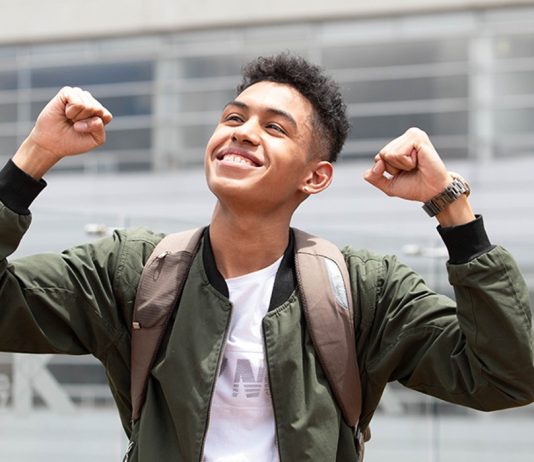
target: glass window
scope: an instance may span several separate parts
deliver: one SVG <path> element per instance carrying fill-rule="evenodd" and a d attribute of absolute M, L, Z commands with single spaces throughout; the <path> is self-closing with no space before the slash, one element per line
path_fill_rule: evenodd
<path fill-rule="evenodd" d="M 144 171 L 152 169 L 152 159 L 150 151 L 146 150 L 137 150 L 135 151 L 117 151 L 109 153 L 103 153 L 98 160 L 97 168 L 96 166 L 97 171 L 115 170 L 122 171 Z"/>
<path fill-rule="evenodd" d="M 528 134 L 532 133 L 532 130 L 534 126 L 534 108 L 526 108 L 524 109 L 517 109 L 501 110 L 495 111 L 494 118 L 494 133 L 497 134 L 501 138 L 505 135 L 510 134 L 514 135 L 523 133 Z"/>
<path fill-rule="evenodd" d="M 16 59 L 17 51 L 16 47 L 15 47 L 3 46 L 5 47 L 0 47 L 0 59 L 5 59 L 12 60 Z"/>
<path fill-rule="evenodd" d="M 465 159 L 468 155 L 468 151 L 469 143 L 467 135 L 449 136 L 451 135 L 437 136 L 431 135 L 431 141 L 443 159 L 457 159 L 461 158 Z M 342 152 L 342 158 L 366 158 L 369 160 L 373 158 L 377 152 L 393 139 L 395 135 L 388 138 L 379 138 L 360 140 L 353 140 L 346 143 Z"/>
<path fill-rule="evenodd" d="M 436 77 L 427 77 L 407 79 L 384 80 L 353 82 L 347 82 L 340 84 L 346 103 L 366 103 L 392 101 L 423 100 L 428 99 L 468 97 L 468 79 L 467 75 L 454 75 L 456 76 Z"/>
<path fill-rule="evenodd" d="M 239 76 L 241 67 L 244 64 L 243 59 L 237 56 L 222 56 L 206 56 L 183 58 L 179 60 L 178 67 L 178 78 L 208 78 L 220 76 Z"/>
<path fill-rule="evenodd" d="M 127 95 L 129 96 L 105 97 L 98 97 L 98 100 L 112 113 L 114 117 L 140 115 L 148 115 L 152 113 L 152 95 Z M 49 100 L 44 101 L 36 101 L 31 103 L 31 119 L 35 120 Z"/>
<path fill-rule="evenodd" d="M 99 149 L 108 151 L 115 150 L 138 150 L 149 149 L 152 143 L 151 136 L 153 131 L 149 128 L 144 128 L 142 129 L 120 130 L 109 130 L 108 129 L 106 143 Z"/>
<path fill-rule="evenodd" d="M 17 140 L 15 136 L 6 136 L 0 135 L 0 155 L 5 156 L 12 156 L 16 152 L 18 145 Z"/>
<path fill-rule="evenodd" d="M 534 150 L 534 137 L 527 134 L 522 136 L 504 137 L 499 137 L 495 142 L 494 147 L 495 157 L 500 158 L 525 157 L 532 157 Z"/>
<path fill-rule="evenodd" d="M 211 136 L 215 128 L 215 124 L 206 124 L 202 125 L 198 125 L 184 126 L 177 128 L 181 142 L 181 146 L 187 149 L 198 148 L 200 154 L 203 154 L 207 143 Z"/>
<path fill-rule="evenodd" d="M 414 65 L 461 61 L 467 61 L 468 57 L 467 39 L 452 39 L 405 42 L 371 43 L 347 46 L 337 46 L 325 48 L 323 52 L 323 65 L 329 69 L 338 69 Z"/>
<path fill-rule="evenodd" d="M 93 47 L 91 42 L 82 41 L 80 42 L 44 43 L 33 45 L 27 48 L 28 51 L 34 60 L 36 58 L 49 59 L 60 56 L 59 57 L 64 58 L 68 56 L 76 58 L 80 58 L 90 52 Z"/>
<path fill-rule="evenodd" d="M 13 90 L 17 89 L 18 85 L 18 81 L 17 74 L 14 70 L 13 72 L 9 71 L 11 72 L 0 72 L 0 90 Z"/>
<path fill-rule="evenodd" d="M 49 99 L 45 101 L 40 101 L 32 102 L 30 106 L 31 108 L 30 113 L 31 111 L 31 120 L 34 121 L 36 120 L 38 116 L 45 106 L 48 103 Z"/>
<path fill-rule="evenodd" d="M 534 35 L 531 34 L 527 35 L 514 35 L 495 37 L 493 41 L 493 47 L 496 59 L 501 60 L 524 57 L 531 58 L 533 57 L 534 43 Z"/>
<path fill-rule="evenodd" d="M 99 100 L 115 117 L 119 116 L 148 115 L 152 113 L 152 95 L 128 95 L 130 96 L 106 97 L 99 98 Z"/>
<path fill-rule="evenodd" d="M 153 62 L 128 62 L 126 63 L 98 64 L 78 66 L 60 67 L 37 69 L 32 70 L 31 81 L 31 85 L 36 88 L 49 87 L 61 87 L 66 85 L 73 86 L 84 86 L 97 84 L 145 81 L 151 81 L 153 78 Z"/>
<path fill-rule="evenodd" d="M 0 104 L 0 123 L 12 122 L 16 122 L 17 120 L 17 104 L 13 103 L 8 103 L 10 104 Z"/>
<path fill-rule="evenodd" d="M 351 118 L 351 127 L 350 139 L 357 141 L 367 138 L 378 138 L 391 139 L 402 134 L 410 127 L 417 127 L 427 132 L 430 137 L 438 135 L 447 135 L 466 134 L 468 131 L 468 112 L 460 112 L 421 113 L 415 114 L 405 114 L 381 116 L 364 116 Z"/>
<path fill-rule="evenodd" d="M 495 95 L 499 96 L 502 95 L 513 95 L 534 94 L 534 71 L 526 71 L 524 72 L 510 72 L 496 73 L 494 79 L 494 85 Z"/>
<path fill-rule="evenodd" d="M 11 154 L 6 154 L 2 152 L 0 152 L 0 166 L 2 166 L 3 167 L 13 154 L 13 152 L 9 153 Z M 2 370 L 2 366 L 0 363 L 0 376 L 1 378 Z"/>
<path fill-rule="evenodd" d="M 40 113 L 48 102 L 54 95 L 51 95 L 50 98 L 45 101 L 38 101 L 32 102 L 30 106 L 31 106 L 30 113 L 31 111 L 31 121 L 35 121 Z"/>
<path fill-rule="evenodd" d="M 212 111 L 221 111 L 225 105 L 234 98 L 235 94 L 234 89 L 230 90 L 199 91 L 189 92 L 182 92 L 176 95 L 177 101 L 177 110 L 181 112 Z"/>
<path fill-rule="evenodd" d="M 152 160 L 150 150 L 142 149 L 125 149 L 121 151 L 105 151 L 102 148 L 87 155 L 73 156 L 66 157 L 59 163 L 55 167 L 58 171 L 67 172 L 89 171 L 94 173 L 101 172 L 132 171 L 143 171 L 150 170 L 152 166 Z"/>

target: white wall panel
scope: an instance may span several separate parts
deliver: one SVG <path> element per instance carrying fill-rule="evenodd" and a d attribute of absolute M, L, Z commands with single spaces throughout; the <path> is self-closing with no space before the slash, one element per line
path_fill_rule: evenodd
<path fill-rule="evenodd" d="M 114 0 L 93 0 L 89 2 L 82 0 L 16 0 L 0 0 L 0 43 L 32 41 L 42 39 L 69 39 L 75 37 L 132 34 L 213 26 L 243 25 L 285 21 L 337 18 L 451 10 L 459 10 L 493 7 L 534 4 L 533 0 L 334 0 L 329 1 L 319 0 L 257 0 L 253 2 L 242 0 L 198 0 L 193 2 L 181 0 L 152 0 L 148 1 Z"/>

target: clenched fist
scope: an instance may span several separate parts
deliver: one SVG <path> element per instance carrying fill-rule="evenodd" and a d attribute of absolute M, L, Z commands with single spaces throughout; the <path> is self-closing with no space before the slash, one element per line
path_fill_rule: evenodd
<path fill-rule="evenodd" d="M 105 127 L 112 119 L 111 113 L 96 100 L 90 93 L 79 88 L 64 87 L 44 108 L 38 117 L 35 125 L 30 134 L 13 158 L 14 162 L 27 173 L 35 177 L 39 178 L 53 165 L 64 157 L 83 153 L 99 147 L 105 142 Z"/>
<path fill-rule="evenodd" d="M 425 131 L 415 128 L 411 128 L 403 134 L 386 145 L 374 158 L 374 166 L 365 172 L 364 179 L 381 190 L 387 195 L 415 201 L 426 202 L 444 190 L 451 183 L 452 178 Z M 466 197 L 463 196 L 436 216 L 443 226 L 452 226 L 465 223 L 475 218 Z"/>

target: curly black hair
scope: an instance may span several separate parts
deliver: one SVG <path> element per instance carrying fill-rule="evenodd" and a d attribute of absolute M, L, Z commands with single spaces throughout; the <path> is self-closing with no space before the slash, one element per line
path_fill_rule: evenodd
<path fill-rule="evenodd" d="M 346 113 L 346 106 L 342 98 L 339 87 L 333 79 L 326 75 L 322 68 L 307 61 L 301 57 L 287 52 L 267 57 L 260 57 L 242 67 L 242 80 L 237 89 L 237 94 L 254 84 L 263 81 L 268 81 L 290 85 L 310 101 L 315 111 L 313 122 L 315 130 L 315 140 L 319 147 L 319 157 L 334 162 L 337 158 L 347 137 L 350 126 Z"/>

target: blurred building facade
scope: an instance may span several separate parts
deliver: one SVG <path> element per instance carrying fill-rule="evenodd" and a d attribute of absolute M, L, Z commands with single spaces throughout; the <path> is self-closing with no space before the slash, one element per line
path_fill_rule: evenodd
<path fill-rule="evenodd" d="M 73 1 L 66 12 L 36 5 L 26 27 L 23 21 L 14 29 L 11 15 L 22 16 L 20 3 L 2 7 L 0 34 L 0 156 L 7 159 L 26 134 L 44 103 L 63 85 L 83 86 L 99 97 L 115 115 L 106 146 L 96 156 L 74 158 L 60 164 L 57 169 L 101 171 L 161 170 L 201 164 L 203 149 L 222 106 L 232 97 L 241 65 L 253 57 L 290 49 L 325 67 L 342 85 L 354 129 L 343 153 L 343 159 L 368 156 L 407 127 L 416 125 L 428 131 L 444 157 L 489 162 L 496 158 L 531 156 L 534 146 L 534 60 L 533 1 L 533 6 L 508 6 L 510 2 L 470 1 L 470 9 L 460 9 L 461 2 L 450 1 L 432 2 L 432 9 L 423 1 L 347 2 L 337 0 L 320 9 L 315 2 L 279 3 L 280 10 L 259 8 L 227 11 L 222 4 L 208 2 L 182 18 L 183 2 L 137 2 L 137 6 L 112 1 L 96 15 L 83 2 Z M 62 19 L 75 5 L 78 10 L 75 21 Z M 138 23 L 145 16 L 144 28 Z"/>

